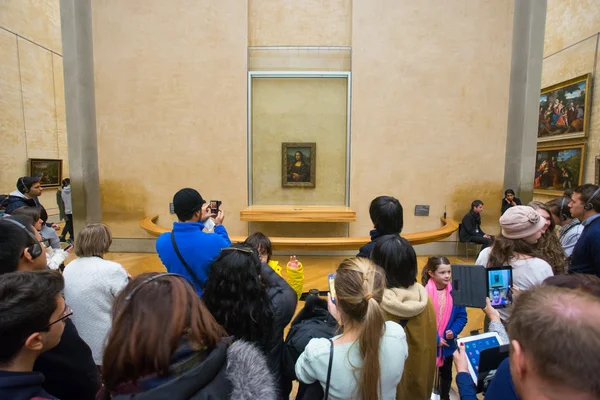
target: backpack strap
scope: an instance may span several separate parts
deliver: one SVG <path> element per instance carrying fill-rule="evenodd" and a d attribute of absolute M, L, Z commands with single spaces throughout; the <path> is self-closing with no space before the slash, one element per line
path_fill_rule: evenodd
<path fill-rule="evenodd" d="M 326 385 L 325 389 L 324 400 L 328 400 L 328 397 L 330 385 L 330 381 L 332 369 L 333 360 L 334 352 L 334 344 L 332 339 L 329 339 L 330 343 L 330 352 L 329 363 L 328 368 Z"/>
<path fill-rule="evenodd" d="M 192 269 L 186 262 L 180 252 L 176 243 L 174 235 L 174 233 L 172 230 L 171 235 L 171 241 L 174 249 L 179 259 L 192 279 L 195 285 L 196 285 L 201 288 L 203 286 L 195 273 Z"/>

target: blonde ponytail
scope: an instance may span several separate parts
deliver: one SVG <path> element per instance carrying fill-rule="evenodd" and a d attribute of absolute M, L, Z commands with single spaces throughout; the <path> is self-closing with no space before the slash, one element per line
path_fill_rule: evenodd
<path fill-rule="evenodd" d="M 363 361 L 358 386 L 358 398 L 365 400 L 378 400 L 380 391 L 381 368 L 379 357 L 380 344 L 385 328 L 385 317 L 380 306 L 385 286 L 385 272 L 369 260 L 364 258 L 345 259 L 338 267 L 335 284 L 338 301 L 338 306 L 347 319 L 346 324 L 359 328 L 359 344 L 360 354 Z"/>

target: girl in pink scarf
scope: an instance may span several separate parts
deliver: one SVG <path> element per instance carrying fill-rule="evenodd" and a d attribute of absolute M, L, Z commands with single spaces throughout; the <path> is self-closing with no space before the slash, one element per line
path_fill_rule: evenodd
<path fill-rule="evenodd" d="M 438 337 L 438 355 L 436 359 L 436 364 L 439 368 L 440 384 L 440 396 L 442 400 L 449 400 L 449 396 L 452 379 L 452 370 L 453 354 L 456 349 L 456 344 L 455 339 L 465 326 L 467 322 L 467 315 L 465 307 L 454 306 L 451 294 L 452 289 L 451 280 L 451 268 L 450 261 L 445 257 L 430 257 L 422 272 L 422 282 L 432 300 L 436 313 L 436 317 Z"/>

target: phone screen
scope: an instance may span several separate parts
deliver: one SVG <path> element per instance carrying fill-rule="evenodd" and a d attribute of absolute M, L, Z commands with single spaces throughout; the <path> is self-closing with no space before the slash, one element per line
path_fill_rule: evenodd
<path fill-rule="evenodd" d="M 470 341 L 465 341 L 465 349 L 467 357 L 476 374 L 478 374 L 479 370 L 480 352 L 483 350 L 498 346 L 500 345 L 498 341 L 495 337 L 489 337 Z"/>
<path fill-rule="evenodd" d="M 490 298 L 491 304 L 494 308 L 502 308 L 511 304 L 512 304 L 512 269 L 500 269 L 498 270 L 488 270 L 488 297 Z"/>
<path fill-rule="evenodd" d="M 333 303 L 336 304 L 336 296 L 335 287 L 334 283 L 336 274 L 334 273 L 328 275 L 328 280 L 330 296 Z"/>
<path fill-rule="evenodd" d="M 215 200 L 211 200 L 209 206 L 210 209 L 212 214 L 217 214 L 219 210 L 219 204 L 220 202 Z"/>

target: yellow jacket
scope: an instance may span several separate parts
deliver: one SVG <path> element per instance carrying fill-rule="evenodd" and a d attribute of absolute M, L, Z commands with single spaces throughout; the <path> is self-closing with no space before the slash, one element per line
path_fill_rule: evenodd
<path fill-rule="evenodd" d="M 299 299 L 303 291 L 304 275 L 303 267 L 302 263 L 298 262 L 299 267 L 295 269 L 288 266 L 286 266 L 286 280 L 287 282 L 297 294 Z M 282 268 L 276 260 L 269 260 L 268 265 L 280 276 L 282 276 Z"/>

